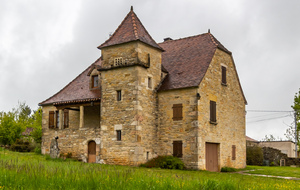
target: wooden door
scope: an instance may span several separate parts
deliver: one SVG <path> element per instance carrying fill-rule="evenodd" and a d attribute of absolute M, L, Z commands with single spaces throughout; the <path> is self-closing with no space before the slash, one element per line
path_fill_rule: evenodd
<path fill-rule="evenodd" d="M 215 172 L 219 171 L 218 166 L 218 144 L 214 143 L 206 143 L 206 169 L 207 171 L 211 171 Z"/>
<path fill-rule="evenodd" d="M 90 141 L 88 144 L 88 162 L 91 163 L 95 163 L 96 161 L 96 145 L 95 141 Z"/>

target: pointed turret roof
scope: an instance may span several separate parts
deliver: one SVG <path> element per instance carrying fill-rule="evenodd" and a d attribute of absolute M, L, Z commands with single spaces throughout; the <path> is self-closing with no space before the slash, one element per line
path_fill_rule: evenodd
<path fill-rule="evenodd" d="M 137 16 L 134 12 L 132 6 L 130 11 L 124 19 L 117 29 L 109 39 L 99 46 L 98 47 L 99 49 L 110 46 L 129 42 L 134 41 L 140 41 L 145 43 L 155 48 L 159 49 L 163 51 L 163 49 L 154 41 L 145 28 Z"/>

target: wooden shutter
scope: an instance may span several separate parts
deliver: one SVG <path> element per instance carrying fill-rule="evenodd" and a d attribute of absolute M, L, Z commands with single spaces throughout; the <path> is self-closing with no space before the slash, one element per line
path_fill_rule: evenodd
<path fill-rule="evenodd" d="M 221 69 L 222 67 L 222 84 L 227 84 L 226 73 L 226 67 L 222 66 Z"/>
<path fill-rule="evenodd" d="M 55 112 L 53 111 L 49 111 L 49 128 L 54 128 L 54 117 L 55 113 L 54 115 Z"/>
<path fill-rule="evenodd" d="M 182 104 L 173 104 L 173 108 L 172 106 L 173 110 L 173 119 L 174 121 L 178 120 L 182 120 L 183 116 L 182 115 L 182 108 L 183 108 Z"/>
<path fill-rule="evenodd" d="M 232 145 L 232 160 L 236 160 L 236 146 L 234 145 Z"/>
<path fill-rule="evenodd" d="M 64 110 L 64 128 L 68 128 L 69 126 L 69 110 Z"/>
<path fill-rule="evenodd" d="M 210 121 L 212 122 L 216 122 L 216 102 L 214 101 L 210 101 Z"/>
<path fill-rule="evenodd" d="M 182 141 L 173 141 L 173 156 L 176 157 L 180 157 L 181 158 L 183 154 L 182 153 Z"/>

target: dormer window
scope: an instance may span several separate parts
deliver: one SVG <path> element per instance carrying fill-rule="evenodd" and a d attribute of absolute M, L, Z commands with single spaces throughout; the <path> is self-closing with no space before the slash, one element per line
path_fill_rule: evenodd
<path fill-rule="evenodd" d="M 98 75 L 93 75 L 92 78 L 92 88 L 96 88 L 100 85 L 98 85 L 99 80 L 98 79 Z"/>

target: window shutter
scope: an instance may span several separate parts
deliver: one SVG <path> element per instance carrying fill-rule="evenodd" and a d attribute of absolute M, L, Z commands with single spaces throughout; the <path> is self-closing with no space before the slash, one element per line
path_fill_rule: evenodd
<path fill-rule="evenodd" d="M 236 160 L 236 146 L 234 145 L 232 145 L 232 160 Z"/>
<path fill-rule="evenodd" d="M 69 126 L 69 110 L 64 110 L 64 128 L 68 128 Z"/>
<path fill-rule="evenodd" d="M 222 66 L 221 69 L 222 67 L 222 84 L 227 84 L 226 73 L 226 67 Z"/>
<path fill-rule="evenodd" d="M 182 108 L 183 108 L 182 104 L 173 104 L 173 108 L 172 106 L 173 110 L 173 118 L 174 122 L 176 120 L 182 120 L 183 116 L 182 115 Z"/>
<path fill-rule="evenodd" d="M 176 157 L 182 157 L 183 153 L 182 155 L 182 141 L 173 141 L 173 156 Z"/>
<path fill-rule="evenodd" d="M 49 128 L 54 128 L 54 111 L 49 111 Z"/>
<path fill-rule="evenodd" d="M 210 121 L 212 122 L 216 122 L 216 102 L 214 101 L 210 101 Z"/>

